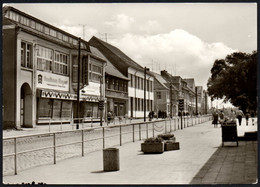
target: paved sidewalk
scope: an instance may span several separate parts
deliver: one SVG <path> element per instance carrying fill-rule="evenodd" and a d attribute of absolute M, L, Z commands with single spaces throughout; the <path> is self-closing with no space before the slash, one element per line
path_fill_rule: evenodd
<path fill-rule="evenodd" d="M 241 172 L 237 175 L 232 175 L 232 180 L 238 182 L 242 175 L 244 180 L 240 183 L 252 183 L 253 179 L 251 181 L 246 175 L 252 175 L 254 178 L 257 165 L 257 142 L 239 142 L 239 147 L 221 147 L 221 128 L 214 128 L 210 121 L 205 123 L 173 132 L 178 142 L 180 142 L 180 150 L 165 152 L 162 154 L 143 154 L 140 150 L 140 145 L 141 141 L 125 144 L 119 148 L 120 160 L 120 170 L 115 172 L 103 172 L 103 156 L 102 151 L 95 152 L 88 154 L 83 157 L 78 157 L 61 161 L 54 165 L 47 165 L 34 168 L 19 172 L 17 176 L 7 176 L 3 177 L 3 182 L 11 184 L 32 183 L 32 181 L 39 182 L 43 182 L 47 184 L 191 184 L 189 183 L 198 184 L 232 183 L 231 179 L 227 180 L 220 177 L 225 175 L 227 169 L 230 161 L 234 164 L 231 169 L 238 170 L 243 170 L 247 168 L 248 172 Z M 201 170 L 205 171 L 205 165 L 208 171 L 218 169 L 218 174 L 215 179 L 207 180 L 207 175 L 201 176 L 199 174 Z M 232 153 L 235 156 L 232 158 L 241 159 L 237 165 L 228 155 Z M 221 165 L 215 165 L 214 162 L 218 163 L 221 162 Z M 225 154 L 225 159 L 220 158 Z"/>

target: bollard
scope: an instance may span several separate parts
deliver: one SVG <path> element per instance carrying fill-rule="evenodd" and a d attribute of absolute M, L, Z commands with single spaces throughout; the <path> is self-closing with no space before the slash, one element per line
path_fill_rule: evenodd
<path fill-rule="evenodd" d="M 119 149 L 115 148 L 106 148 L 108 149 L 103 149 L 103 170 L 106 171 L 118 171 L 120 169 L 119 162 Z"/>

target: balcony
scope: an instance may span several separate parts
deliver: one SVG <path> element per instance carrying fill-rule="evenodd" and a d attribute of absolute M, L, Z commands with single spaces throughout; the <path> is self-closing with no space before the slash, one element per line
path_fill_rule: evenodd
<path fill-rule="evenodd" d="M 110 89 L 106 89 L 106 94 L 105 92 L 106 97 L 116 98 L 123 99 L 128 99 L 128 93 L 126 92 L 115 90 Z"/>

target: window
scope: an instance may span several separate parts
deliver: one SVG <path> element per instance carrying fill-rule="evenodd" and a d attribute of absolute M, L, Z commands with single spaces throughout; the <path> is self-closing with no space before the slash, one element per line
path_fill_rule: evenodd
<path fill-rule="evenodd" d="M 24 67 L 28 68 L 32 68 L 32 45 L 25 42 L 21 42 L 21 66 Z"/>
<path fill-rule="evenodd" d="M 157 99 L 161 99 L 161 92 L 157 92 Z"/>
<path fill-rule="evenodd" d="M 131 87 L 134 87 L 134 75 L 131 74 Z"/>
<path fill-rule="evenodd" d="M 140 78 L 141 86 L 142 91 L 144 89 L 144 85 L 143 82 L 144 84 L 144 79 L 142 78 Z"/>
<path fill-rule="evenodd" d="M 38 46 L 37 57 L 37 68 L 38 70 L 51 71 L 53 70 L 53 50 L 51 50 L 51 49 L 40 46 Z"/>
<path fill-rule="evenodd" d="M 50 35 L 54 37 L 58 36 L 57 35 L 57 32 L 55 30 L 51 29 L 50 30 Z"/>
<path fill-rule="evenodd" d="M 17 22 L 19 22 L 19 15 L 16 13 L 12 11 L 10 11 L 10 17 L 9 15 L 10 19 L 11 19 Z"/>
<path fill-rule="evenodd" d="M 35 23 L 36 25 L 35 21 L 32 21 L 31 19 L 30 23 L 30 27 L 35 29 Z"/>
<path fill-rule="evenodd" d="M 44 27 L 44 33 L 49 35 L 50 33 L 50 29 L 48 27 Z"/>
<path fill-rule="evenodd" d="M 102 75 L 102 67 L 97 65 L 92 62 L 95 61 L 92 57 L 91 61 L 90 68 L 89 74 L 90 72 L 90 79 L 95 82 L 100 82 L 100 78 Z M 117 90 L 118 90 L 118 81 L 116 81 L 114 85 L 114 89 Z"/>
<path fill-rule="evenodd" d="M 42 24 L 36 23 L 36 30 L 37 30 L 41 32 L 43 32 L 44 27 L 43 26 Z"/>
<path fill-rule="evenodd" d="M 67 75 L 68 73 L 68 55 L 57 51 L 55 51 L 54 60 L 54 67 L 53 72 L 55 73 Z"/>

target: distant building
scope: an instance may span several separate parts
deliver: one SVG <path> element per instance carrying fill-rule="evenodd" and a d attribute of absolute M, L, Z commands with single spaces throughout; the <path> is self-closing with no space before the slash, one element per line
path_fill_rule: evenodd
<path fill-rule="evenodd" d="M 78 51 L 79 40 L 77 37 L 16 9 L 12 7 L 3 7 L 3 20 L 2 24 L 3 28 L 3 86 L 2 90 L 3 96 L 3 128 L 33 127 L 38 124 L 49 123 L 53 123 L 70 122 L 72 117 L 77 117 L 76 109 L 77 105 L 78 60 Z M 106 61 L 97 55 L 93 54 L 89 46 L 88 42 L 81 40 L 80 50 L 81 54 L 80 59 L 81 63 L 80 82 L 80 117 L 82 117 L 90 115 L 97 118 L 99 117 L 98 102 L 100 98 L 100 94 L 104 92 L 104 85 L 100 83 L 100 79 L 104 79 L 104 69 Z M 88 114 L 90 110 L 92 114 Z"/>
<path fill-rule="evenodd" d="M 129 99 L 128 104 L 128 111 L 127 113 L 129 117 L 137 118 L 144 117 L 144 112 L 148 117 L 148 112 L 154 110 L 154 100 L 153 83 L 154 79 L 151 73 L 147 70 L 146 78 L 145 80 L 144 68 L 130 58 L 120 50 L 114 46 L 97 38 L 95 36 L 90 39 L 89 43 L 98 49 L 106 58 L 118 70 L 125 76 L 129 78 L 128 87 L 128 95 Z M 144 88 L 146 84 L 146 94 L 144 97 Z M 146 103 L 146 110 L 144 110 L 144 103 Z"/>

